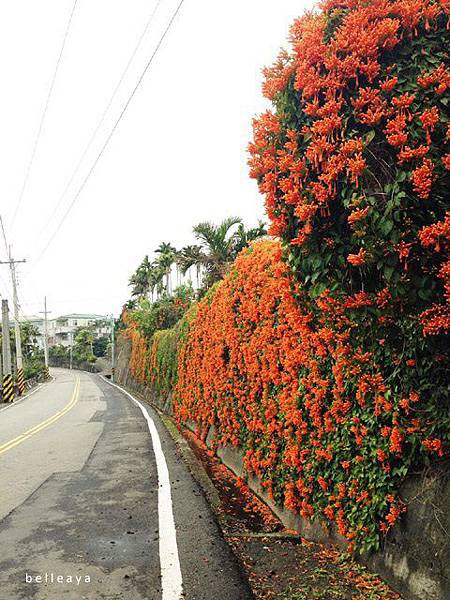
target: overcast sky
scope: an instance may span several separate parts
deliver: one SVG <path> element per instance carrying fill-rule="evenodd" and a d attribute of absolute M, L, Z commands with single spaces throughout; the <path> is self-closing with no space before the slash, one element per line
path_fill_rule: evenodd
<path fill-rule="evenodd" d="M 110 143 L 56 237 L 37 261 L 71 202 L 129 96 L 179 0 L 163 0 L 107 116 L 68 193 L 54 210 L 96 126 L 155 6 L 156 0 L 78 0 L 26 189 L 15 222 L 13 218 L 72 5 L 74 0 L 0 0 L 0 57 L 2 81 L 0 100 L 0 211 L 15 258 L 26 258 L 28 263 L 18 266 L 22 314 L 36 314 L 42 307 L 45 294 L 53 316 L 70 312 L 118 313 L 129 296 L 128 279 L 145 254 L 150 254 L 163 240 L 180 247 L 193 241 L 192 226 L 203 220 L 218 222 L 225 217 L 238 214 L 249 227 L 263 217 L 263 200 L 248 175 L 246 147 L 251 137 L 251 119 L 268 106 L 261 96 L 261 67 L 273 62 L 281 46 L 285 46 L 289 24 L 313 2 L 294 0 L 186 0 Z M 0 293 L 11 296 L 8 267 L 0 266 Z M 0 258 L 5 260 L 4 244 L 0 244 Z"/>

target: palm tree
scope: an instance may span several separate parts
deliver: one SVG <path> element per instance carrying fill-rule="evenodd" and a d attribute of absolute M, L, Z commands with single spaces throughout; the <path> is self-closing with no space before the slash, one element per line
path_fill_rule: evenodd
<path fill-rule="evenodd" d="M 171 270 L 176 258 L 177 252 L 176 248 L 169 243 L 163 243 L 154 251 L 160 255 L 155 262 L 164 270 L 164 272 L 166 279 L 166 292 L 169 293 L 171 292 Z"/>
<path fill-rule="evenodd" d="M 202 222 L 193 228 L 194 235 L 201 244 L 188 245 L 178 252 L 171 243 L 161 243 L 155 251 L 159 256 L 152 264 L 146 256 L 130 279 L 132 288 L 132 297 L 145 298 L 150 292 L 153 303 L 155 290 L 157 298 L 165 288 L 167 294 L 172 293 L 171 277 L 173 264 L 177 269 L 177 274 L 185 275 L 194 265 L 196 269 L 197 288 L 200 289 L 200 275 L 203 271 L 207 275 L 202 283 L 204 290 L 223 277 L 238 254 L 250 241 L 266 234 L 265 224 L 260 221 L 257 227 L 246 230 L 240 218 L 236 217 L 231 217 L 224 220 L 218 225 L 208 222 Z M 231 230 L 236 226 L 235 232 Z"/>
<path fill-rule="evenodd" d="M 184 247 L 178 254 L 177 261 L 183 275 L 195 264 L 197 271 L 197 287 L 199 287 L 199 273 L 203 269 L 207 272 L 204 284 L 206 288 L 210 287 L 214 282 L 222 278 L 227 271 L 239 252 L 253 240 L 267 234 L 265 224 L 260 221 L 257 227 L 246 230 L 240 218 L 232 217 L 223 221 L 217 226 L 209 222 L 202 222 L 193 228 L 194 235 L 201 245 L 192 245 Z M 235 231 L 231 233 L 232 227 L 238 226 Z"/>
<path fill-rule="evenodd" d="M 222 221 L 219 225 L 215 225 L 209 222 L 202 222 L 193 228 L 194 235 L 201 244 L 201 249 L 199 257 L 195 264 L 205 268 L 206 274 L 204 284 L 209 287 L 224 276 L 235 256 L 234 248 L 235 244 L 235 234 L 230 233 L 233 227 L 242 224 L 242 220 L 238 217 L 231 217 Z"/>
<path fill-rule="evenodd" d="M 150 270 L 148 274 L 148 279 L 149 289 L 151 294 L 151 298 L 152 302 L 154 301 L 155 289 L 157 294 L 161 291 L 162 286 L 162 282 L 165 274 L 165 270 L 156 262 L 152 262 Z"/>
<path fill-rule="evenodd" d="M 245 229 L 244 225 L 241 223 L 238 228 L 236 232 L 235 239 L 235 247 L 234 245 L 235 257 L 245 247 L 249 245 L 250 242 L 256 239 L 263 237 L 267 235 L 267 231 L 266 226 L 264 222 L 260 220 L 257 226 L 253 228 L 249 229 Z"/>
<path fill-rule="evenodd" d="M 132 287 L 132 297 L 144 297 L 147 295 L 149 288 L 149 274 L 151 267 L 151 262 L 150 264 L 147 254 L 141 263 L 138 267 L 134 274 L 130 278 L 129 283 Z"/>
<path fill-rule="evenodd" d="M 200 245 L 188 245 L 180 250 L 177 255 L 177 265 L 183 275 L 186 275 L 190 268 L 194 266 L 196 267 L 196 277 L 197 289 L 199 286 L 200 270 L 202 265 L 204 262 L 205 255 Z"/>

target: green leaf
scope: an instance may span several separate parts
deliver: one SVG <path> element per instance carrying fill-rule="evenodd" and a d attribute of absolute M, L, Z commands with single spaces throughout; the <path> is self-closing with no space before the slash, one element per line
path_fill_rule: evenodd
<path fill-rule="evenodd" d="M 364 137 L 364 141 L 366 145 L 370 144 L 370 142 L 374 139 L 375 135 L 375 131 L 374 130 L 370 130 Z"/>
<path fill-rule="evenodd" d="M 384 236 L 386 236 L 392 231 L 394 223 L 390 220 L 384 219 L 379 223 L 379 227 Z"/>
<path fill-rule="evenodd" d="M 394 273 L 394 269 L 392 266 L 386 265 L 383 270 L 383 274 L 385 279 L 389 281 L 392 277 L 393 271 Z"/>

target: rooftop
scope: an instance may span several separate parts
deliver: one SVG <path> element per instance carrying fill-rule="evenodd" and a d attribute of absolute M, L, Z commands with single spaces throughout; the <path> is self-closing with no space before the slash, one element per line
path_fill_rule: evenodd
<path fill-rule="evenodd" d="M 19 321 L 24 322 L 28 322 L 43 321 L 43 317 L 42 316 L 32 315 L 22 315 L 24 316 L 19 316 Z"/>
<path fill-rule="evenodd" d="M 72 314 L 62 315 L 58 317 L 57 316 L 57 320 L 62 319 L 75 318 L 79 318 L 95 320 L 105 320 L 109 317 L 103 316 L 105 315 L 92 314 L 88 314 L 70 313 Z M 54 320 L 56 319 L 51 319 Z"/>

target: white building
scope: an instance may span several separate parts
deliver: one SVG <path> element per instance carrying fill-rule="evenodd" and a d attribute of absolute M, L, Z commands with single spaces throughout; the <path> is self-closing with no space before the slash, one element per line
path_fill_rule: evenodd
<path fill-rule="evenodd" d="M 107 336 L 111 337 L 111 321 L 109 317 L 101 315 L 91 314 L 67 314 L 54 319 L 49 319 L 47 324 L 48 328 L 48 336 L 49 346 L 61 344 L 67 347 L 70 346 L 75 336 L 77 329 L 81 327 L 88 327 L 93 326 L 94 334 L 96 338 Z M 37 341 L 40 348 L 43 349 L 44 320 L 42 316 L 30 315 L 32 316 L 21 317 L 19 321 L 31 323 L 38 331 Z M 11 327 L 15 326 L 12 321 Z"/>
<path fill-rule="evenodd" d="M 61 316 L 55 319 L 48 320 L 48 330 L 49 346 L 53 346 L 59 344 L 66 346 L 70 346 L 78 328 L 93 327 L 94 334 L 96 338 L 111 336 L 111 321 L 107 316 L 92 314 L 79 314 L 75 313 Z"/>

